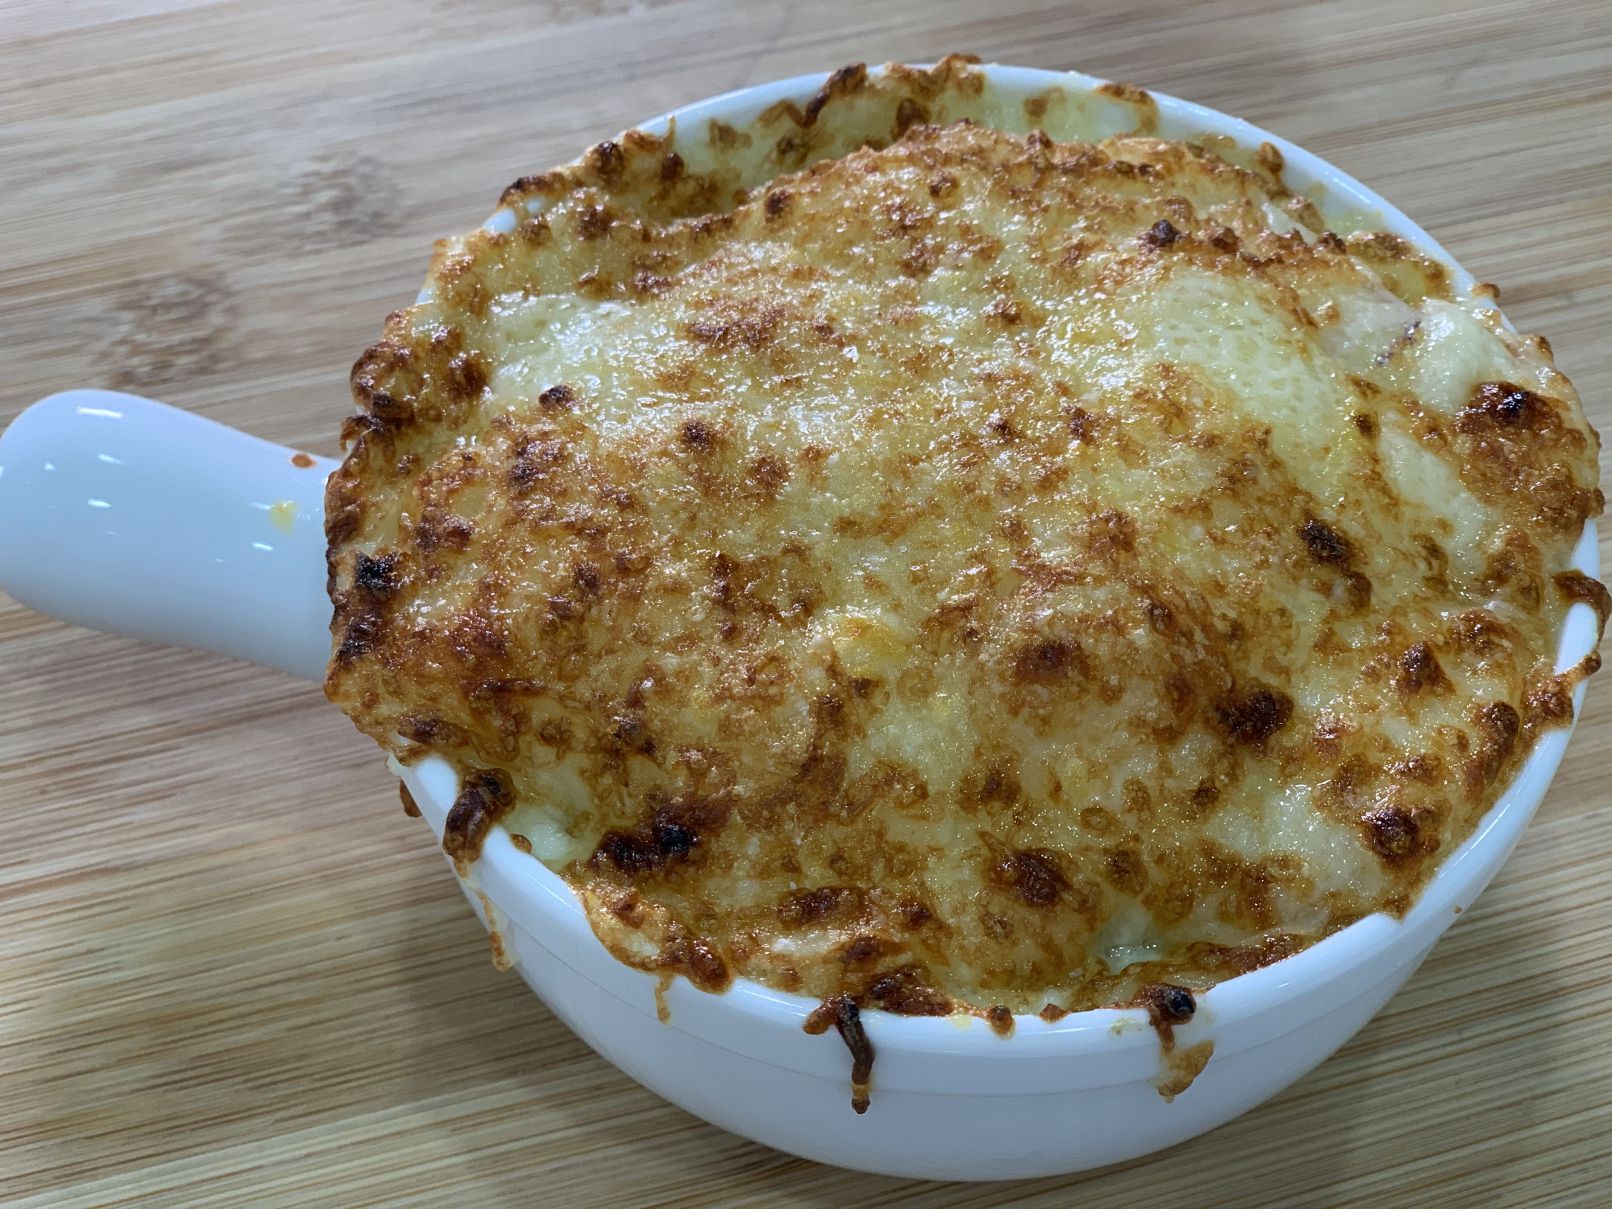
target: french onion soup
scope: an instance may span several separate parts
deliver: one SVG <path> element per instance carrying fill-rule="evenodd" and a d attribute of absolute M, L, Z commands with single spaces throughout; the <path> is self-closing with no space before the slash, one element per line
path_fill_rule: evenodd
<path fill-rule="evenodd" d="M 1544 339 L 1520 336 L 1404 242 L 1288 189 L 1275 150 L 1157 138 L 1148 96 L 1131 89 L 1000 103 L 966 59 L 928 69 L 842 70 L 808 107 L 779 104 L 747 127 L 630 134 L 506 191 L 498 223 L 438 246 L 423 301 L 392 316 L 351 377 L 358 405 L 327 500 L 335 647 L 326 688 L 361 728 L 404 761 L 436 752 L 463 777 L 443 843 L 464 869 L 495 824 L 574 886 L 599 937 L 621 961 L 718 991 L 738 975 L 813 997 L 851 1039 L 857 1010 L 1012 1017 L 1137 1001 L 1166 1021 L 1191 1013 L 1191 991 L 1283 957 L 1374 911 L 1403 912 L 1437 864 L 1467 836 L 1544 731 L 1571 722 L 1571 690 L 1599 661 L 1554 666 L 1565 610 L 1582 600 L 1607 613 L 1603 586 L 1568 568 L 1586 520 L 1600 513 L 1596 437 Z M 1129 108 L 1128 133 L 1103 135 L 1098 108 Z"/>

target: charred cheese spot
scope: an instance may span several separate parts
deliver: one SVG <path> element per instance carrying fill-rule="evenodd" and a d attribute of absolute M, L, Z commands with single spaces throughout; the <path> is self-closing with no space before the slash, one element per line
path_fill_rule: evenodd
<path fill-rule="evenodd" d="M 1058 854 L 1047 850 L 1018 850 L 1003 856 L 992 867 L 991 874 L 999 883 L 1011 888 L 1023 902 L 1033 907 L 1044 907 L 1052 905 L 1069 889 L 1069 882 L 1062 871 Z"/>
<path fill-rule="evenodd" d="M 1181 233 L 1166 219 L 1160 219 L 1140 237 L 1140 241 L 1146 246 L 1153 248 L 1168 248 L 1182 238 Z"/>
<path fill-rule="evenodd" d="M 1415 855 L 1421 840 L 1420 829 L 1414 817 L 1408 812 L 1398 806 L 1385 806 L 1365 814 L 1363 821 L 1373 850 L 1387 862 L 1402 862 Z"/>
<path fill-rule="evenodd" d="M 1215 707 L 1216 720 L 1229 737 L 1237 743 L 1262 746 L 1288 722 L 1293 712 L 1293 702 L 1287 695 L 1264 686 L 1254 686 L 1224 696 Z"/>
<path fill-rule="evenodd" d="M 1353 560 L 1353 551 L 1348 539 L 1323 521 L 1311 518 L 1304 522 L 1300 532 L 1305 545 L 1312 556 L 1319 562 L 1346 566 Z"/>
<path fill-rule="evenodd" d="M 717 442 L 716 432 L 710 424 L 701 420 L 690 420 L 681 427 L 679 435 L 682 444 L 690 449 L 700 452 L 709 452 Z"/>
<path fill-rule="evenodd" d="M 930 68 L 839 72 L 809 106 L 776 106 L 750 126 L 629 134 L 505 193 L 515 226 L 446 243 L 422 302 L 392 316 L 350 377 L 357 406 L 326 501 L 334 651 L 326 689 L 366 732 L 406 760 L 433 751 L 463 777 L 443 843 L 463 866 L 501 824 L 577 888 L 597 933 L 623 961 L 716 990 L 741 974 L 817 998 L 851 1051 L 865 1095 L 872 1060 L 858 1012 L 1004 1014 L 1136 1003 L 1165 1031 L 1191 1015 L 1194 989 L 1279 959 L 1359 917 L 1408 905 L 1441 856 L 1461 843 L 1544 731 L 1570 721 L 1572 692 L 1597 661 L 1556 673 L 1562 617 L 1579 602 L 1607 617 L 1607 590 L 1569 567 L 1583 520 L 1599 511 L 1595 436 L 1549 352 L 1453 294 L 1446 272 L 1394 237 L 1354 230 L 1285 188 L 1274 152 L 1214 150 L 1137 134 L 1091 141 L 1080 99 L 996 97 L 964 59 Z M 1149 128 L 1152 100 L 1122 87 L 1107 94 Z"/>
<path fill-rule="evenodd" d="M 1397 683 L 1404 692 L 1411 694 L 1444 690 L 1451 686 L 1430 645 L 1425 642 L 1419 642 L 1407 649 L 1398 661 Z"/>
<path fill-rule="evenodd" d="M 538 397 L 538 401 L 541 407 L 554 410 L 568 409 L 576 403 L 576 397 L 572 388 L 564 384 L 557 384 L 543 390 Z"/>
<path fill-rule="evenodd" d="M 375 557 L 360 553 L 355 560 L 354 583 L 359 590 L 371 596 L 384 599 L 397 591 L 399 587 L 397 568 L 398 560 L 396 553 Z"/>
<path fill-rule="evenodd" d="M 908 965 L 882 975 L 870 984 L 867 993 L 871 1002 L 886 1010 L 905 1015 L 944 1015 L 953 1011 L 953 1003 L 928 985 L 921 971 Z"/>

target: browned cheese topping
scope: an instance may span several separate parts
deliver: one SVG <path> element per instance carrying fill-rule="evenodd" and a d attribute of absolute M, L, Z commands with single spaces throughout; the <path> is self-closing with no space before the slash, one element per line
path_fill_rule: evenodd
<path fill-rule="evenodd" d="M 1083 108 L 1059 93 L 1027 106 L 997 104 L 968 65 L 953 59 L 931 72 L 843 73 L 808 110 L 781 105 L 751 129 L 628 136 L 505 193 L 509 224 L 440 245 L 425 301 L 395 315 L 353 373 L 359 405 L 328 497 L 335 649 L 327 689 L 365 732 L 406 761 L 432 751 L 465 775 L 445 842 L 465 862 L 497 824 L 578 888 L 599 936 L 621 959 L 717 990 L 739 975 L 843 1005 L 837 1026 L 854 1032 L 856 1006 L 916 1014 L 1076 1009 L 1197 987 L 1277 959 L 1377 909 L 1398 912 L 1486 810 L 1542 732 L 1571 719 L 1570 689 L 1596 661 L 1556 674 L 1557 634 L 1574 599 L 1606 607 L 1602 586 L 1566 570 L 1585 521 L 1601 511 L 1595 435 L 1544 341 L 1515 336 L 1395 237 L 1348 229 L 1282 185 L 1279 157 L 1136 135 L 1077 142 Z"/>

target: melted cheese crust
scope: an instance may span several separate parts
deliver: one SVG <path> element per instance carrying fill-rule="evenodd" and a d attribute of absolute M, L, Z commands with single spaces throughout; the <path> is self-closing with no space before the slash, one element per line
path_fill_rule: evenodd
<path fill-rule="evenodd" d="M 1514 336 L 1390 235 L 1331 236 L 1315 207 L 1282 187 L 1278 161 L 1138 135 L 1069 143 L 949 122 L 987 105 L 969 70 L 955 63 L 877 85 L 842 74 L 815 110 L 768 117 L 792 132 L 763 153 L 719 127 L 698 164 L 641 134 L 510 190 L 514 230 L 475 234 L 439 249 L 428 301 L 396 315 L 353 373 L 360 405 L 328 502 L 336 647 L 327 688 L 364 731 L 406 759 L 428 749 L 455 761 L 467 778 L 444 843 L 466 861 L 496 819 L 580 890 L 600 937 L 623 959 L 719 988 L 733 975 L 901 1012 L 1095 1007 L 1162 980 L 1199 986 L 1284 955 L 1374 910 L 1399 911 L 1492 802 L 1540 732 L 1570 719 L 1570 687 L 1594 662 L 1556 674 L 1556 635 L 1573 598 L 1605 605 L 1601 586 L 1563 572 L 1586 519 L 1600 512 L 1596 437 L 1543 341 Z"/>

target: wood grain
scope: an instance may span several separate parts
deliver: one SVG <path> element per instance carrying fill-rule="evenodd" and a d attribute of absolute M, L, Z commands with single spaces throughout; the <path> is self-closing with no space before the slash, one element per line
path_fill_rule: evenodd
<path fill-rule="evenodd" d="M 590 1053 L 511 977 L 494 973 L 481 935 L 420 824 L 404 819 L 380 759 L 313 688 L 260 670 L 73 630 L 0 603 L 0 794 L 11 829 L 0 860 L 0 1194 L 16 1205 L 204 1204 L 885 1205 L 1602 1205 L 1612 1202 L 1612 800 L 1603 771 L 1612 741 L 1612 696 L 1598 685 L 1553 792 L 1507 870 L 1387 1011 L 1338 1056 L 1277 1100 L 1209 1136 L 1123 1168 L 1028 1185 L 928 1185 L 862 1177 L 783 1157 L 703 1125 L 639 1088 Z M 1401 204 L 1482 278 L 1501 282 L 1514 321 L 1547 333 L 1601 428 L 1612 418 L 1612 13 L 1603 0 L 1320 4 L 905 0 L 503 4 L 492 0 L 261 4 L 188 0 L 0 4 L 0 422 L 40 395 L 74 384 L 141 390 L 282 442 L 332 453 L 350 362 L 417 285 L 432 238 L 479 222 L 504 185 L 642 117 L 729 88 L 859 59 L 930 59 L 950 50 L 1131 80 L 1251 118 L 1327 156 Z"/>

